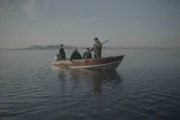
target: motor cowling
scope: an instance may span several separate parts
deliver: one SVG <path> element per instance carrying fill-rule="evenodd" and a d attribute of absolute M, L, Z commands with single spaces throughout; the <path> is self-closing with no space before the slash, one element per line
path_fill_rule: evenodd
<path fill-rule="evenodd" d="M 56 54 L 54 57 L 55 62 L 56 61 L 59 60 L 59 54 Z"/>

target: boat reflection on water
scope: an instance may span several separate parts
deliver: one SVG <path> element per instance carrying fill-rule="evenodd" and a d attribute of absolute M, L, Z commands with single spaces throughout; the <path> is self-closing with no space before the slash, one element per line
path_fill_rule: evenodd
<path fill-rule="evenodd" d="M 53 70 L 58 71 L 59 74 L 58 75 L 59 79 L 61 79 L 61 81 L 65 81 L 67 79 L 71 79 L 71 83 L 74 87 L 78 87 L 79 83 L 84 82 L 84 84 L 92 84 L 93 86 L 93 90 L 97 93 L 101 93 L 104 86 L 105 87 L 111 87 L 113 90 L 115 86 L 120 85 L 120 89 L 123 90 L 123 86 L 122 83 L 123 79 L 121 75 L 115 70 L 97 70 L 79 69 L 71 69 L 61 68 L 53 67 Z M 64 85 L 61 86 L 64 88 Z M 63 84 L 65 83 L 63 82 L 62 82 Z M 119 86 L 118 87 L 119 89 Z"/>
<path fill-rule="evenodd" d="M 109 87 L 111 86 L 112 90 L 114 86 L 118 86 L 117 85 L 122 83 L 122 76 L 119 75 L 116 70 L 94 70 L 92 71 L 88 71 L 89 73 L 90 76 L 91 74 L 92 79 L 91 79 L 94 89 L 95 92 L 100 93 L 102 92 L 102 87 L 107 85 L 108 84 L 109 84 L 108 88 Z M 87 78 L 87 76 L 84 76 L 84 78 Z M 123 88 L 121 85 L 121 89 Z"/>

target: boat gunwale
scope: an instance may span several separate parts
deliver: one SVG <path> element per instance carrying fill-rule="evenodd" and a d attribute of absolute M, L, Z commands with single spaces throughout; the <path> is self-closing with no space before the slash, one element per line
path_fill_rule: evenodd
<path fill-rule="evenodd" d="M 100 58 L 96 58 L 84 59 L 77 59 L 71 60 L 75 62 L 81 61 L 94 60 L 99 60 L 110 59 L 115 58 L 122 57 L 122 59 L 123 59 L 125 55 L 120 55 L 116 56 L 112 56 Z M 59 62 L 72 61 L 69 59 L 65 59 L 67 60 L 63 60 L 51 61 L 51 63 L 54 62 Z M 118 59 L 118 61 L 119 61 L 119 60 Z"/>

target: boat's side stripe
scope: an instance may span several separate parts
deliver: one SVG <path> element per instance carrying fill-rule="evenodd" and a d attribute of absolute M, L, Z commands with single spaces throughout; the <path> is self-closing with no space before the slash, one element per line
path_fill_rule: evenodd
<path fill-rule="evenodd" d="M 120 63 L 122 61 L 118 61 L 110 63 L 109 63 L 98 65 L 85 66 L 70 66 L 70 68 L 91 68 L 96 67 L 105 66 L 113 64 Z"/>

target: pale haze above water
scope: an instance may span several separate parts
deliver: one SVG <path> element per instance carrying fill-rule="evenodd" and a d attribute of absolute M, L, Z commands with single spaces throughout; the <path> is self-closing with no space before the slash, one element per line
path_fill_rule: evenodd
<path fill-rule="evenodd" d="M 98 37 L 102 41 L 107 39 L 111 41 L 105 45 L 107 46 L 112 47 L 180 47 L 180 33 L 179 35 L 180 27 L 180 0 L 97 0 L 28 0 L 0 0 L 0 48 L 25 48 L 34 45 L 66 44 L 76 46 L 92 46 L 94 37 Z"/>

